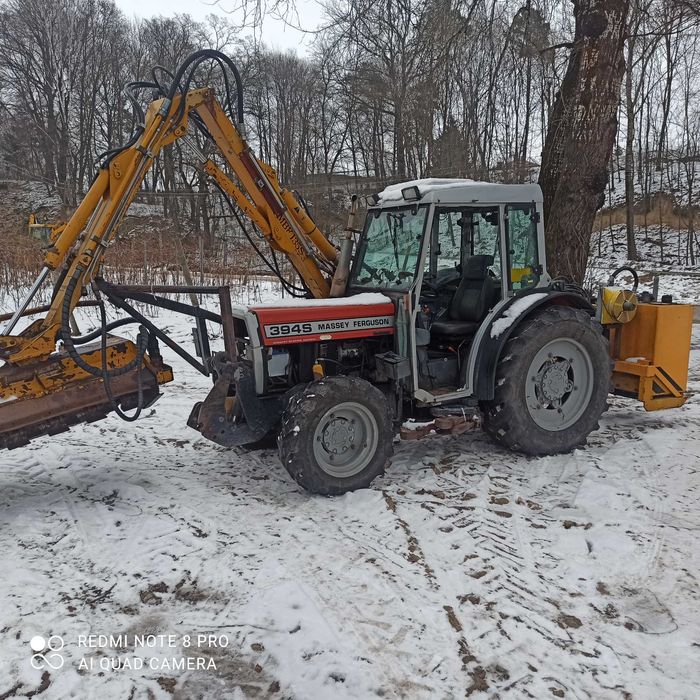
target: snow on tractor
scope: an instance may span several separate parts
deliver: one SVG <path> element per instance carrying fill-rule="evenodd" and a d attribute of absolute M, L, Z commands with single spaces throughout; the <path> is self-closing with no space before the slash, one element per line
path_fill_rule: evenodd
<path fill-rule="evenodd" d="M 193 53 L 173 74 L 170 85 L 136 83 L 163 94 L 143 115 L 143 127 L 127 145 L 110 153 L 77 211 L 47 249 L 44 269 L 0 337 L 0 447 L 16 448 L 36 436 L 64 431 L 74 424 L 98 419 L 111 411 L 140 410 L 158 398 L 160 385 L 173 379 L 171 368 L 162 362 L 159 341 L 214 380 L 208 396 L 194 406 L 188 424 L 210 440 L 225 446 L 252 444 L 276 436 L 282 465 L 303 488 L 318 494 L 338 494 L 368 486 L 388 465 L 398 427 L 410 419 L 426 430 L 460 433 L 478 416 L 485 431 L 501 445 L 533 455 L 559 454 L 584 445 L 605 410 L 609 392 L 641 400 L 648 410 L 680 406 L 685 401 L 693 308 L 644 298 L 613 284 L 600 289 L 595 306 L 580 287 L 547 274 L 542 198 L 538 185 L 503 185 L 461 180 L 422 180 L 391 186 L 369 199 L 364 225 L 358 225 L 357 200 L 339 250 L 317 229 L 300 197 L 281 186 L 272 167 L 258 160 L 244 139 L 241 77 L 228 59 L 215 51 Z M 233 210 L 252 222 L 270 249 L 265 260 L 277 272 L 276 252 L 290 260 L 301 284 L 302 298 L 245 307 L 232 306 L 227 288 L 112 285 L 101 278 L 101 255 L 162 146 L 183 138 Z M 163 307 L 195 317 L 196 358 L 134 308 L 131 300 Z M 222 108 L 209 88 L 190 89 L 196 67 L 207 59 L 231 74 L 237 95 L 226 94 Z M 90 285 L 103 312 L 102 330 L 80 337 L 73 335 L 69 318 Z M 32 297 L 52 269 L 60 272 L 49 309 L 29 309 Z M 218 294 L 219 314 L 162 295 L 190 292 Z M 188 126 L 214 143 L 222 160 L 215 162 L 187 138 Z M 206 323 L 222 324 L 225 351 L 211 353 Z M 136 322 L 141 325 L 136 343 L 111 334 L 119 325 Z M 11 334 L 22 315 L 47 312 L 17 335 Z M 106 324 L 105 300 L 127 313 L 125 318 Z M 295 293 L 294 282 L 281 280 L 287 290 Z"/>

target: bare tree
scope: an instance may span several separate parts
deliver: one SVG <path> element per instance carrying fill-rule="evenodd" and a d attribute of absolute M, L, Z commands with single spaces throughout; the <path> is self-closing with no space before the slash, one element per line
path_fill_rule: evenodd
<path fill-rule="evenodd" d="M 535 177 L 537 154 L 543 150 L 541 180 L 546 198 L 551 269 L 580 278 L 585 264 L 591 220 L 606 182 L 611 183 L 609 207 L 626 209 L 628 258 L 641 257 L 651 239 L 647 222 L 668 224 L 669 211 L 659 204 L 660 191 L 673 208 L 673 226 L 688 225 L 687 257 L 697 259 L 695 224 L 698 203 L 696 135 L 700 102 L 697 78 L 700 56 L 695 43 L 700 14 L 697 0 L 323 0 L 327 12 L 310 58 L 270 51 L 256 39 L 242 43 L 235 29 L 272 14 L 298 25 L 293 0 L 220 0 L 224 10 L 243 9 L 243 15 L 196 22 L 186 14 L 129 22 L 111 0 L 0 0 L 0 175 L 40 180 L 73 205 L 89 183 L 100 153 L 129 139 L 135 118 L 120 95 L 124 84 L 133 78 L 149 79 L 153 63 L 173 67 L 189 52 L 208 45 L 233 53 L 243 76 L 249 139 L 262 158 L 276 167 L 286 185 L 299 188 L 326 230 L 340 224 L 344 190 L 372 191 L 401 179 L 433 175 L 519 182 Z M 145 185 L 150 203 L 159 202 L 187 236 L 195 232 L 213 252 L 223 234 L 236 225 L 190 161 L 188 150 L 177 143 L 160 156 Z M 223 88 L 219 72 L 206 63 L 199 68 L 198 80 Z M 617 145 L 615 141 L 618 108 L 624 120 Z M 630 68 L 623 83 L 623 56 Z"/>

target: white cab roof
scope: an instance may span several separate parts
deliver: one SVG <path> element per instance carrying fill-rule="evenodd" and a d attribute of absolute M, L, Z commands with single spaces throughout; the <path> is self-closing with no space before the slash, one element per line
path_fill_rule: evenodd
<path fill-rule="evenodd" d="M 409 187 L 418 187 L 421 197 L 419 201 L 423 203 L 433 202 L 448 205 L 507 203 L 526 203 L 534 201 L 541 204 L 543 200 L 541 188 L 536 184 L 509 184 L 491 183 L 465 179 L 445 179 L 433 178 L 405 182 L 388 186 L 379 195 L 379 206 L 398 206 L 411 203 L 403 198 L 402 190 Z"/>

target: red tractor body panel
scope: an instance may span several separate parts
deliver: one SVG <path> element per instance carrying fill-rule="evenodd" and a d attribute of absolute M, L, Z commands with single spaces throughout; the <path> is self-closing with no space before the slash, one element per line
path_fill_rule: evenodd
<path fill-rule="evenodd" d="M 352 304 L 349 297 L 347 305 L 315 305 L 311 299 L 308 305 L 271 307 L 267 306 L 251 307 L 250 309 L 258 318 L 262 342 L 266 346 L 360 338 L 382 335 L 390 335 L 394 333 L 395 317 L 394 305 L 389 301 L 375 304 Z"/>

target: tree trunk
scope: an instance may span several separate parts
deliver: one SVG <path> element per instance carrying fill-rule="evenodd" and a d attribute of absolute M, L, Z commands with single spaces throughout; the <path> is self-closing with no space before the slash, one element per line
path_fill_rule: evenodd
<path fill-rule="evenodd" d="M 526 68 L 527 73 L 526 80 L 525 113 L 525 122 L 523 132 L 522 144 L 520 156 L 520 167 L 518 171 L 516 182 L 520 183 L 525 181 L 525 175 L 527 172 L 527 165 L 529 144 L 531 109 L 532 75 L 532 58 L 528 56 Z"/>
<path fill-rule="evenodd" d="M 405 135 L 404 128 L 403 99 L 400 95 L 394 106 L 395 155 L 396 159 L 396 168 L 395 173 L 401 178 L 406 178 L 406 172 Z"/>
<path fill-rule="evenodd" d="M 635 38 L 631 35 L 628 39 L 627 56 L 627 63 L 630 68 L 627 72 L 625 84 L 625 90 L 627 121 L 625 160 L 626 229 L 627 251 L 628 260 L 638 261 L 638 256 L 635 237 L 635 172 L 634 151 L 635 129 L 635 105 L 633 97 L 633 77 L 631 68 L 634 57 Z"/>
<path fill-rule="evenodd" d="M 211 251 L 213 247 L 213 239 L 207 202 L 207 180 L 203 173 L 200 172 L 198 178 L 198 190 L 199 208 L 202 220 L 204 243 L 206 251 Z"/>
<path fill-rule="evenodd" d="M 173 150 L 173 145 L 168 145 L 163 150 L 163 172 L 165 196 L 163 197 L 164 205 L 164 215 L 171 218 L 179 224 L 179 205 L 175 191 L 175 170 Z M 171 195 L 169 198 L 167 194 Z"/>
<path fill-rule="evenodd" d="M 615 141 L 620 90 L 625 67 L 624 52 L 625 31 L 629 9 L 629 0 L 573 0 L 576 25 L 574 42 L 564 80 L 555 101 L 544 146 L 540 182 L 544 197 L 548 268 L 552 276 L 565 275 L 581 283 L 585 273 L 595 212 L 603 205 L 608 165 Z"/>
<path fill-rule="evenodd" d="M 659 134 L 658 147 L 656 157 L 656 169 L 659 173 L 662 169 L 664 157 L 667 152 L 666 148 L 667 144 L 669 120 L 670 115 L 677 49 L 674 46 L 674 40 L 672 34 L 674 27 L 674 21 L 672 17 L 669 25 L 668 30 L 664 38 L 665 47 L 666 69 L 666 76 L 665 85 L 662 103 L 662 120 Z"/>

